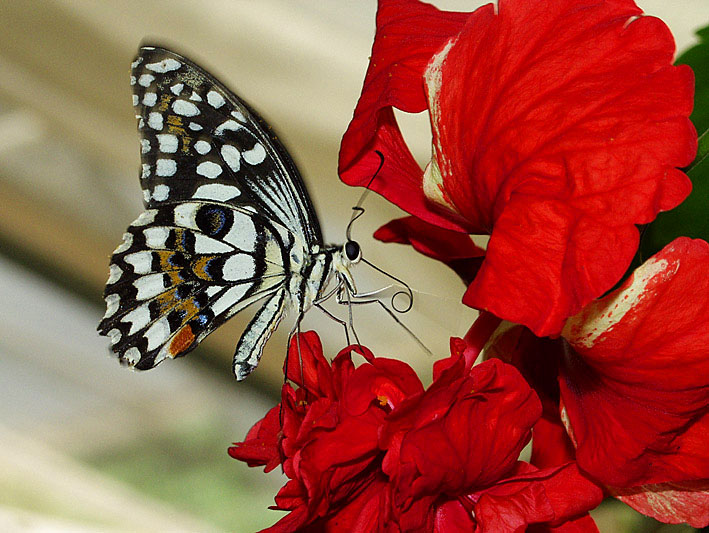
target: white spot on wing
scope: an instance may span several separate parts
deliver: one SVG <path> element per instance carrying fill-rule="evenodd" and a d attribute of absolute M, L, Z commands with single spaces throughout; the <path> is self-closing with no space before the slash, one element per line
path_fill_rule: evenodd
<path fill-rule="evenodd" d="M 127 251 L 131 247 L 133 240 L 133 235 L 127 232 L 123 234 L 123 240 L 121 244 L 114 250 L 113 254 L 118 254 Z"/>
<path fill-rule="evenodd" d="M 133 106 L 137 106 L 139 103 L 139 98 L 137 94 L 133 94 L 132 97 L 132 102 Z"/>
<path fill-rule="evenodd" d="M 157 249 L 164 249 L 166 241 L 169 235 L 169 230 L 165 227 L 153 227 L 142 230 L 146 241 L 146 245 L 150 248 Z"/>
<path fill-rule="evenodd" d="M 146 163 L 143 163 L 141 167 L 142 169 L 141 175 L 141 179 L 146 179 L 150 177 L 151 176 L 151 172 L 150 165 Z"/>
<path fill-rule="evenodd" d="M 133 86 L 136 84 L 136 77 L 134 76 L 130 76 L 130 85 Z"/>
<path fill-rule="evenodd" d="M 123 359 L 131 365 L 135 365 L 139 361 L 141 357 L 140 351 L 135 347 L 131 347 L 122 355 Z"/>
<path fill-rule="evenodd" d="M 244 296 L 246 292 L 251 286 L 247 283 L 234 286 L 229 289 L 210 306 L 215 316 L 218 316 L 240 301 Z"/>
<path fill-rule="evenodd" d="M 168 153 L 176 153 L 178 146 L 178 141 L 177 137 L 173 134 L 159 134 L 155 137 L 157 137 L 159 144 L 159 148 L 161 152 Z"/>
<path fill-rule="evenodd" d="M 237 111 L 233 111 L 232 110 L 231 115 L 242 123 L 246 125 L 247 121 L 245 117 L 241 112 Z"/>
<path fill-rule="evenodd" d="M 197 199 L 206 199 L 218 201 L 227 201 L 240 195 L 240 192 L 238 188 L 234 186 L 216 183 L 212 184 L 208 184 L 200 186 L 191 197 Z"/>
<path fill-rule="evenodd" d="M 237 253 L 230 256 L 224 263 L 222 271 L 223 278 L 228 281 L 237 281 L 252 278 L 255 273 L 255 266 L 253 257 L 250 255 L 242 253 Z"/>
<path fill-rule="evenodd" d="M 193 130 L 194 131 L 200 131 L 204 128 L 199 124 L 194 122 L 190 122 L 189 126 L 188 124 L 189 129 Z"/>
<path fill-rule="evenodd" d="M 169 186 L 164 184 L 160 184 L 155 186 L 152 195 L 152 199 L 158 201 L 164 201 L 168 198 L 170 190 Z"/>
<path fill-rule="evenodd" d="M 148 125 L 152 128 L 156 130 L 161 130 L 163 127 L 163 117 L 161 113 L 155 112 L 151 112 L 148 116 Z"/>
<path fill-rule="evenodd" d="M 210 179 L 213 179 L 219 176 L 222 172 L 221 166 L 216 163 L 209 161 L 204 161 L 197 166 L 196 169 L 197 174 L 201 175 Z"/>
<path fill-rule="evenodd" d="M 200 141 L 195 142 L 194 147 L 197 152 L 202 155 L 206 154 L 210 151 L 211 147 L 210 143 L 207 142 L 203 140 L 198 140 Z"/>
<path fill-rule="evenodd" d="M 174 112 L 179 115 L 190 117 L 199 115 L 199 110 L 195 104 L 186 100 L 178 99 L 173 102 L 172 107 Z"/>
<path fill-rule="evenodd" d="M 215 135 L 221 135 L 225 131 L 237 131 L 244 127 L 237 122 L 233 120 L 229 119 L 218 126 L 215 130 Z"/>
<path fill-rule="evenodd" d="M 131 226 L 135 226 L 138 227 L 146 225 L 153 222 L 158 211 L 154 209 L 149 209 L 151 210 L 144 211 L 135 221 L 131 223 Z"/>
<path fill-rule="evenodd" d="M 221 241 L 208 237 L 201 233 L 195 233 L 195 245 L 194 243 L 195 253 L 202 254 L 223 253 L 234 252 L 233 248 Z"/>
<path fill-rule="evenodd" d="M 195 203 L 186 202 L 176 206 L 174 210 L 174 220 L 176 225 L 180 227 L 188 228 L 197 230 L 198 228 L 195 219 L 199 204 Z"/>
<path fill-rule="evenodd" d="M 141 300 L 149 299 L 160 294 L 166 290 L 163 283 L 163 273 L 157 273 L 144 276 L 135 280 L 133 284 L 137 291 L 136 299 Z"/>
<path fill-rule="evenodd" d="M 171 92 L 175 95 L 180 95 L 184 87 L 184 83 L 178 83 L 170 87 Z"/>
<path fill-rule="evenodd" d="M 163 73 L 171 71 L 176 70 L 182 66 L 180 62 L 172 58 L 168 58 L 156 63 L 145 64 L 145 68 L 154 72 Z"/>
<path fill-rule="evenodd" d="M 241 155 L 238 149 L 232 145 L 224 144 L 221 149 L 221 154 L 224 160 L 233 172 L 238 172 L 240 169 L 240 159 Z"/>
<path fill-rule="evenodd" d="M 153 92 L 146 92 L 143 98 L 143 105 L 148 106 L 154 106 L 157 101 L 157 94 Z"/>
<path fill-rule="evenodd" d="M 213 90 L 212 90 L 207 93 L 207 101 L 213 108 L 218 108 L 225 104 L 225 101 L 221 94 Z"/>
<path fill-rule="evenodd" d="M 145 154 L 149 152 L 151 147 L 148 139 L 141 139 L 140 143 L 141 145 L 141 154 Z"/>
<path fill-rule="evenodd" d="M 117 344 L 120 340 L 122 336 L 121 332 L 117 329 L 112 329 L 106 334 L 109 338 L 112 345 L 113 345 Z"/>
<path fill-rule="evenodd" d="M 109 277 L 106 284 L 112 284 L 118 281 L 122 275 L 123 271 L 119 266 L 115 264 L 111 264 L 109 268 Z"/>
<path fill-rule="evenodd" d="M 106 311 L 103 318 L 105 319 L 110 317 L 114 315 L 119 307 L 120 302 L 120 298 L 118 294 L 109 294 L 105 299 L 107 307 Z"/>
<path fill-rule="evenodd" d="M 133 335 L 145 327 L 150 323 L 150 312 L 148 308 L 148 304 L 143 304 L 125 315 L 121 318 L 121 322 L 128 323 L 132 323 L 128 334 Z"/>
<path fill-rule="evenodd" d="M 193 101 L 200 102 L 202 101 L 202 97 L 201 99 L 200 95 L 193 91 L 189 98 L 189 99 Z"/>
<path fill-rule="evenodd" d="M 156 162 L 156 175 L 166 177 L 174 175 L 176 172 L 177 166 L 175 161 L 171 159 L 158 159 Z"/>
<path fill-rule="evenodd" d="M 234 219 L 232 226 L 228 233 L 224 237 L 224 241 L 243 251 L 249 252 L 253 252 L 257 237 L 256 229 L 252 220 L 249 216 L 244 213 L 235 210 L 233 214 Z"/>
<path fill-rule="evenodd" d="M 207 288 L 205 292 L 209 298 L 213 297 L 216 294 L 220 292 L 223 288 L 222 286 L 218 286 L 212 285 Z"/>
<path fill-rule="evenodd" d="M 171 332 L 167 317 L 163 317 L 158 320 L 145 332 L 145 336 L 148 342 L 148 350 L 152 350 L 163 344 L 169 337 Z"/>
<path fill-rule="evenodd" d="M 152 252 L 148 251 L 141 251 L 126 255 L 124 260 L 133 267 L 134 273 L 139 274 L 146 274 L 151 272 L 152 268 Z"/>
<path fill-rule="evenodd" d="M 153 75 L 149 74 L 142 74 L 138 79 L 138 84 L 144 87 L 148 87 L 155 78 Z"/>
<path fill-rule="evenodd" d="M 251 165 L 255 165 L 259 164 L 264 161 L 266 156 L 266 152 L 264 148 L 260 143 L 256 143 L 252 149 L 242 153 L 243 158 L 247 163 Z"/>

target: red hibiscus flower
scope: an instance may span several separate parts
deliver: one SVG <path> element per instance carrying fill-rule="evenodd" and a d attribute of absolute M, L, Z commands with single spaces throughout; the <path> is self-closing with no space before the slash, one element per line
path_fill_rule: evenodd
<path fill-rule="evenodd" d="M 408 365 L 398 361 L 376 358 L 363 349 L 366 361 L 356 368 L 352 361 L 353 348 L 341 351 L 330 366 L 323 356 L 319 338 L 312 332 L 300 336 L 301 363 L 295 341 L 291 344 L 287 375 L 299 388 L 284 384 L 281 405 L 271 410 L 248 434 L 246 440 L 229 449 L 232 456 L 254 466 L 276 467 L 280 462 L 289 480 L 276 497 L 276 508 L 291 512 L 267 531 L 384 531 L 388 532 L 413 531 L 521 531 L 529 524 L 569 531 L 598 531 L 586 513 L 600 502 L 602 490 L 580 473 L 573 462 L 543 470 L 517 460 L 541 411 L 540 402 L 515 368 L 496 360 L 472 367 L 478 348 L 459 339 L 452 343 L 453 355 L 435 366 L 433 383 L 426 392 Z M 468 342 L 480 332 L 473 329 Z"/>
<path fill-rule="evenodd" d="M 609 492 L 643 513 L 669 523 L 687 522 L 697 527 L 709 525 L 709 451 L 706 444 L 709 433 L 709 328 L 705 322 L 709 310 L 709 243 L 680 237 L 643 265 L 617 290 L 585 307 L 583 311 L 568 321 L 560 340 L 539 339 L 519 325 L 500 330 L 489 344 L 488 356 L 498 356 L 520 368 L 545 402 L 545 419 L 535 430 L 533 463 L 539 466 L 551 466 L 575 457 L 581 470 L 606 486 Z M 571 440 L 563 434 L 562 419 Z M 548 378 L 558 374 L 558 385 Z"/>
<path fill-rule="evenodd" d="M 377 446 L 378 432 L 387 413 L 405 397 L 422 391 L 421 383 L 409 366 L 399 361 L 372 357 L 366 349 L 361 349 L 368 362 L 355 369 L 351 356 L 353 347 L 340 352 L 331 364 L 324 357 L 320 340 L 314 332 L 307 332 L 292 339 L 286 372 L 287 379 L 298 386 L 297 390 L 287 383 L 283 387 L 281 404 L 270 411 L 263 420 L 253 427 L 244 441 L 229 449 L 230 455 L 252 466 L 265 466 L 267 471 L 282 463 L 284 472 L 290 479 L 276 497 L 276 509 L 291 511 L 268 531 L 292 532 L 308 524 L 326 531 L 337 530 L 338 523 L 360 523 L 360 527 L 351 531 L 372 531 L 372 524 L 363 518 L 368 516 L 378 521 L 383 476 L 379 468 L 382 453 Z"/>
<path fill-rule="evenodd" d="M 541 414 L 541 406 L 538 399 L 518 372 L 510 366 L 494 360 L 472 367 L 472 360 L 466 357 L 463 342 L 453 342 L 453 356 L 434 369 L 434 383 L 424 392 L 407 399 L 389 415 L 380 438 L 380 446 L 387 451 L 382 468 L 391 480 L 393 513 L 401 531 L 522 531 L 530 524 L 562 523 L 580 521 L 579 531 L 596 531 L 595 524 L 582 516 L 602 499 L 602 490 L 582 475 L 573 463 L 542 470 L 518 460 L 518 456 L 531 437 L 531 429 Z"/>
<path fill-rule="evenodd" d="M 375 40 L 363 90 L 340 150 L 340 175 L 347 184 L 367 184 L 380 161 L 374 150 L 384 153 L 384 165 L 371 187 L 424 222 L 441 228 L 491 236 L 482 265 L 475 261 L 465 281 L 472 280 L 463 299 L 466 304 L 528 327 L 539 336 L 560 334 L 565 319 L 616 284 L 628 266 L 638 244 L 637 224 L 650 222 L 659 211 L 671 209 L 686 197 L 692 185 L 678 168 L 690 164 L 696 151 L 696 133 L 688 118 L 693 102 L 693 74 L 688 67 L 671 67 L 675 45 L 667 27 L 658 19 L 645 16 L 632 0 L 555 0 L 542 3 L 519 0 L 499 1 L 497 11 L 491 3 L 470 14 L 445 12 L 415 0 L 380 0 Z M 423 172 L 416 164 L 400 133 L 391 107 L 410 112 L 430 111 L 434 156 Z M 425 229 L 411 219 L 385 231 L 384 239 L 426 241 Z M 447 246 L 437 249 L 428 246 L 424 253 L 445 256 Z M 453 261 L 477 257 L 470 247 L 467 256 L 460 250 Z"/>

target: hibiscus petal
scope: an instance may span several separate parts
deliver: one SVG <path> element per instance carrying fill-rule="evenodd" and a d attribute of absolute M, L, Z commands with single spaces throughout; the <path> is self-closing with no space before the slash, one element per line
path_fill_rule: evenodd
<path fill-rule="evenodd" d="M 264 472 L 269 472 L 281 463 L 281 459 L 278 448 L 279 436 L 281 429 L 279 418 L 279 405 L 269 411 L 266 416 L 252 427 L 245 438 L 244 442 L 236 443 L 227 450 L 232 458 L 246 462 L 250 467 L 265 466 Z"/>
<path fill-rule="evenodd" d="M 426 222 L 413 216 L 393 220 L 378 229 L 374 234 L 374 238 L 386 242 L 394 242 L 402 244 L 411 244 L 418 252 L 443 262 L 457 273 L 467 286 L 475 276 L 485 254 L 485 250 L 475 245 L 468 234 L 445 229 Z"/>
<path fill-rule="evenodd" d="M 344 182 L 351 185 L 367 185 L 377 170 L 380 160 L 374 150 L 380 151 L 384 157 L 383 165 L 371 187 L 399 206 L 427 221 L 449 228 L 460 228 L 460 224 L 453 223 L 438 213 L 426 201 L 422 191 L 421 170 L 405 144 L 392 110 L 392 106 L 407 112 L 420 112 L 426 110 L 426 98 L 423 85 L 423 73 L 430 58 L 448 39 L 457 34 L 468 17 L 466 13 L 445 12 L 415 0 L 380 0 L 377 16 L 377 31 L 361 96 L 355 109 L 353 118 L 342 140 L 339 164 L 339 174 Z"/>
<path fill-rule="evenodd" d="M 564 319 L 613 286 L 630 263 L 638 242 L 634 224 L 649 222 L 660 211 L 675 207 L 692 189 L 688 177 L 674 168 L 690 164 L 696 149 L 696 134 L 689 120 L 693 94 L 693 75 L 688 67 L 671 67 L 674 44 L 666 25 L 652 17 L 629 18 L 642 13 L 632 2 L 562 1 L 545 2 L 544 9 L 524 0 L 500 2 L 498 16 L 484 25 L 469 23 L 427 76 L 433 120 L 434 151 L 444 194 L 469 223 L 473 232 L 492 233 L 488 254 L 480 274 L 466 295 L 466 304 L 494 312 L 503 318 L 527 325 L 539 336 L 559 333 Z"/>
<path fill-rule="evenodd" d="M 332 374 L 330 364 L 324 356 L 321 342 L 317 334 L 311 330 L 293 336 L 290 341 L 288 356 L 284 363 L 286 378 L 317 397 L 325 396 L 330 397 L 332 393 Z"/>
<path fill-rule="evenodd" d="M 709 314 L 709 244 L 703 241 L 680 238 L 671 243 L 643 265 L 616 291 L 586 307 L 583 312 L 569 320 L 563 334 L 570 344 L 561 370 L 560 387 L 566 418 L 565 423 L 577 447 L 577 460 L 582 468 L 606 484 L 615 487 L 709 478 L 709 450 L 706 446 L 706 433 L 709 427 L 709 329 L 706 321 Z"/>
<path fill-rule="evenodd" d="M 519 473 L 499 482 L 489 489 L 483 491 L 474 510 L 483 531 L 524 531 L 524 526 L 537 523 L 546 523 L 546 527 L 530 528 L 530 531 L 554 531 L 553 526 L 559 526 L 567 521 L 576 522 L 576 530 L 569 525 L 569 531 L 597 531 L 592 520 L 575 521 L 599 505 L 603 498 L 603 490 L 584 476 L 573 462 L 560 467 L 539 470 L 525 463 L 520 462 L 517 469 Z"/>
<path fill-rule="evenodd" d="M 628 489 L 612 489 L 611 493 L 620 500 L 642 513 L 663 522 L 672 524 L 687 523 L 694 528 L 701 528 L 709 525 L 709 480 L 700 480 L 700 481 L 639 486 Z"/>
<path fill-rule="evenodd" d="M 579 310 L 581 306 L 611 287 L 625 272 L 638 246 L 638 232 L 634 225 L 610 227 L 578 217 L 580 212 L 560 200 L 542 200 L 522 195 L 518 195 L 509 201 L 506 209 L 497 220 L 484 260 L 477 276 L 464 295 L 463 302 L 472 307 L 486 310 L 509 321 L 526 325 L 538 336 L 558 334 L 565 319 Z"/>
<path fill-rule="evenodd" d="M 425 495 L 443 493 L 456 494 L 472 486 L 483 486 L 492 483 L 511 469 L 515 465 L 520 452 L 529 439 L 531 427 L 541 415 L 541 406 L 538 399 L 515 368 L 498 360 L 492 360 L 473 367 L 468 377 L 440 386 L 436 382 L 423 394 L 392 412 L 383 431 L 382 442 L 388 442 L 388 437 L 405 431 L 398 450 L 391 447 L 398 441 L 392 439 L 387 453 L 398 457 L 397 464 L 386 463 L 392 470 L 387 472 L 395 481 L 397 488 L 396 502 L 411 502 Z M 443 372 L 442 379 L 448 379 L 450 372 Z"/>

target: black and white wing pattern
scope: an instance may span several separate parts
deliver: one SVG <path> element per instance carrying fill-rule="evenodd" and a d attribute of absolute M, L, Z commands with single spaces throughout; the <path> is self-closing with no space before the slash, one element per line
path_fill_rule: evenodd
<path fill-rule="evenodd" d="M 258 364 L 263 346 L 280 321 L 293 295 L 289 291 L 289 282 L 322 247 L 321 230 L 301 178 L 290 156 L 264 121 L 258 115 L 214 77 L 184 57 L 163 48 L 142 46 L 132 68 L 133 101 L 138 121 L 142 159 L 140 179 L 146 210 L 129 226 L 121 245 L 115 250 L 110 263 L 110 274 L 104 295 L 108 309 L 97 330 L 111 339 L 112 349 L 121 361 L 139 370 L 152 368 L 165 359 L 184 355 L 229 317 L 258 300 L 265 300 L 238 343 L 234 361 L 237 378 L 242 380 Z"/>

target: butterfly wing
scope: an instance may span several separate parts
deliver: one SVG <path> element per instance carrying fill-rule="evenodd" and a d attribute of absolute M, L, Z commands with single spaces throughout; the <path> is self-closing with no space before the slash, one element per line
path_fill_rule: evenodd
<path fill-rule="evenodd" d="M 122 361 L 139 369 L 151 368 L 166 358 L 184 355 L 232 315 L 259 299 L 268 298 L 242 336 L 237 353 L 243 368 L 236 370 L 241 380 L 257 365 L 264 344 L 282 317 L 287 303 L 289 277 L 302 266 L 306 255 L 322 244 L 321 231 L 301 178 L 291 158 L 262 119 L 215 78 L 187 59 L 163 48 L 143 47 L 133 64 L 131 80 L 141 139 L 141 185 L 147 210 L 130 225 L 122 243 L 113 254 L 105 296 L 108 311 L 99 326 L 100 333 L 111 338 L 112 348 Z"/>

